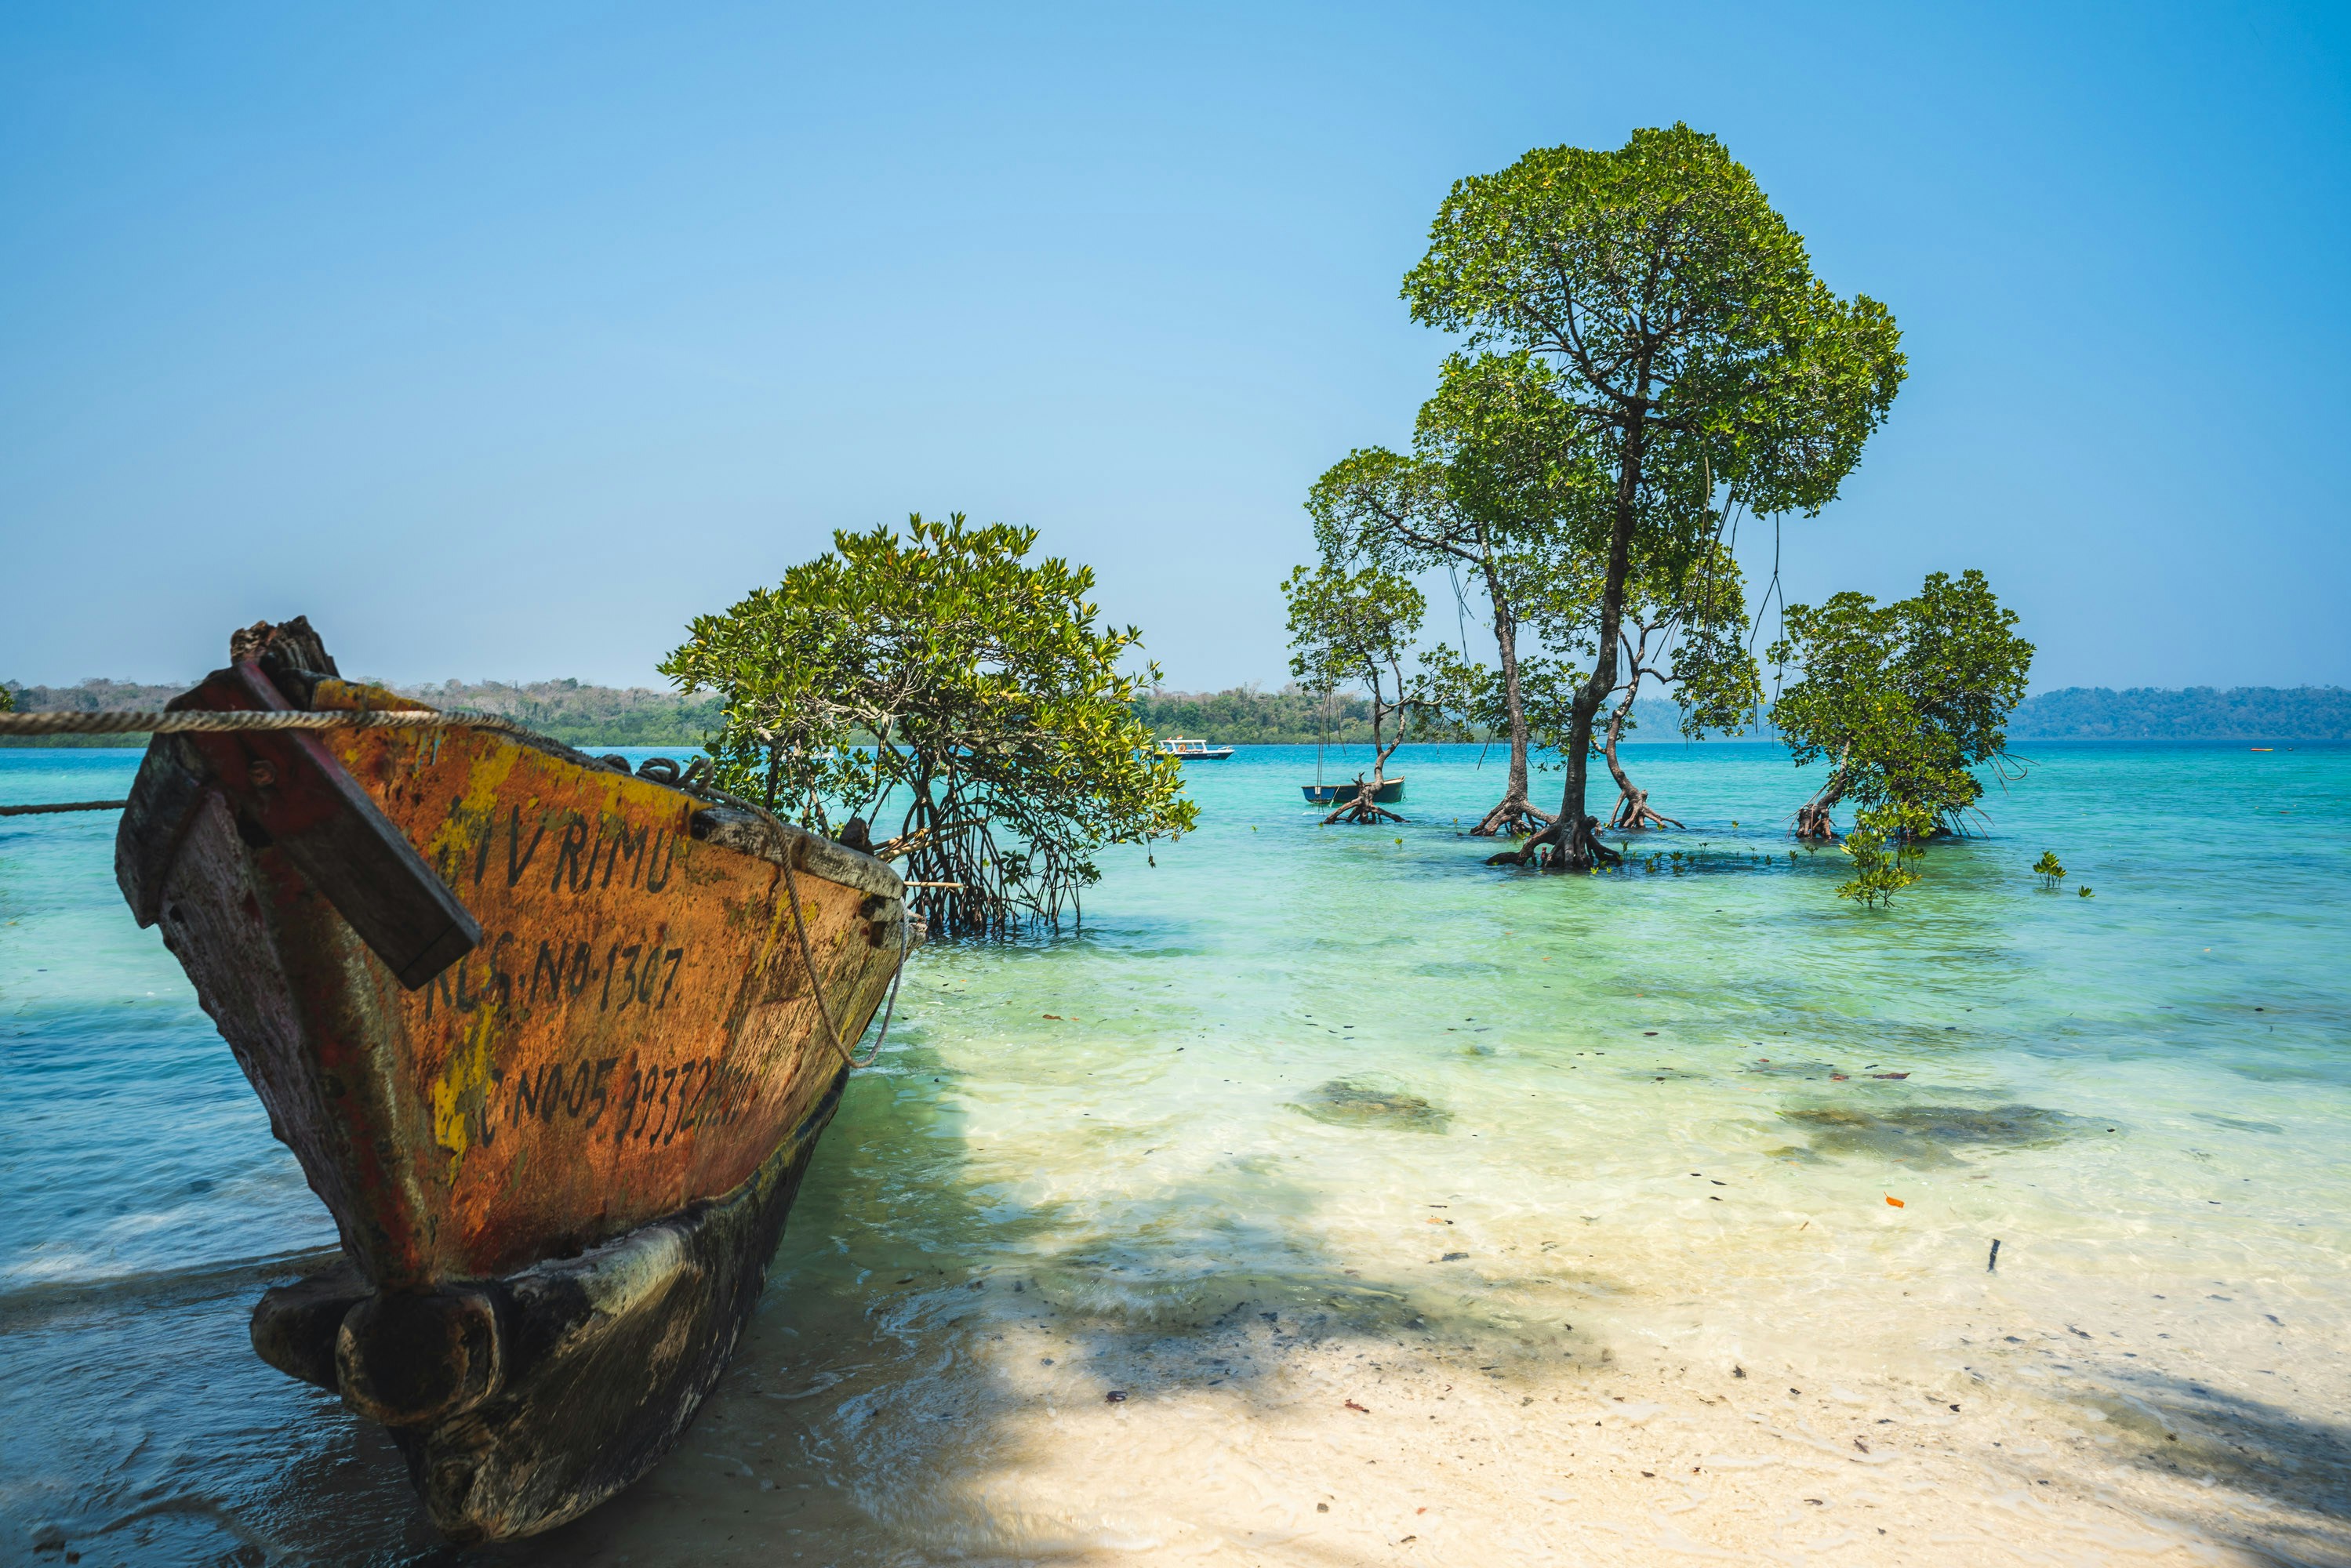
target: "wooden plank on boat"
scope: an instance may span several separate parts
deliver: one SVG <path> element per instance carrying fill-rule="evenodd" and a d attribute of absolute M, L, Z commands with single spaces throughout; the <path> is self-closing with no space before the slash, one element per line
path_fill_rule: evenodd
<path fill-rule="evenodd" d="M 408 989 L 422 988 L 474 948 L 481 939 L 481 926 L 417 851 L 329 750 L 320 732 L 286 731 L 191 736 L 193 747 L 210 765 L 212 781 L 237 806 L 241 819 L 267 836 Z M 172 706 L 176 708 L 288 710 L 291 706 L 257 664 L 246 659 L 215 674 Z"/>

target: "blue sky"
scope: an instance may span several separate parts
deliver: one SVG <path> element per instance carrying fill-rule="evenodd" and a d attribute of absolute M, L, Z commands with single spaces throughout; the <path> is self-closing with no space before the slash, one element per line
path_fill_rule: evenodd
<path fill-rule="evenodd" d="M 572 5 L 446 7 L 8 5 L 0 21 L 0 677 L 175 679 L 217 664 L 230 626 L 308 612 L 350 668 L 402 679 L 558 676 L 644 684 L 685 622 L 825 547 L 831 531 L 948 509 L 1040 527 L 1046 548 L 1096 566 L 1106 615 L 1139 623 L 1175 686 L 1283 678 L 1280 576 L 1308 550 L 1302 494 L 1350 445 L 1405 442 L 1446 341 L 1407 320 L 1396 289 L 1449 183 L 1546 144 L 1617 145 L 1632 127 L 1682 120 L 1722 136 L 1802 234 L 1830 286 L 1886 300 L 1904 327 L 1911 379 L 1840 502 L 1781 538 L 1787 593 L 1907 592 L 1928 570 L 1982 567 L 2041 647 L 2035 685 L 2351 683 L 2344 436 L 2351 161 L 2351 8 L 2250 6 L 733 7 Z M 1749 534 L 1750 573 L 1769 574 L 1770 538 Z"/>

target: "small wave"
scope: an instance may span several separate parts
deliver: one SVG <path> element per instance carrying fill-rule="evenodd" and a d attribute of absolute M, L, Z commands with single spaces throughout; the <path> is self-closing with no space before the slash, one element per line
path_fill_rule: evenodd
<path fill-rule="evenodd" d="M 0 1279 L 25 1279 L 26 1282 L 0 1290 L 0 1332 L 19 1332 L 73 1311 L 120 1301 L 144 1301 L 181 1293 L 208 1293 L 230 1287 L 317 1271 L 342 1257 L 340 1248 L 308 1248 L 235 1260 L 208 1261 L 174 1269 L 132 1270 L 91 1275 L 30 1277 L 20 1264 Z"/>

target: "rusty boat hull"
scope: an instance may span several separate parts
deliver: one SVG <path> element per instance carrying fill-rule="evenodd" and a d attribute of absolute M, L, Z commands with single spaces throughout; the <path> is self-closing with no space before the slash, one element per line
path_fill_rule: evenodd
<path fill-rule="evenodd" d="M 392 1429 L 434 1525 L 461 1542 L 527 1535 L 574 1519 L 643 1474 L 678 1437 L 723 1369 L 758 1295 L 799 1185 L 848 1076 L 847 1054 L 883 1000 L 909 941 L 902 882 L 881 862 L 768 817 L 528 736 L 478 727 L 158 735 L 143 760 L 117 841 L 117 875 L 136 916 L 160 929 L 337 1226 L 343 1257 L 332 1270 L 264 1296 L 252 1322 L 256 1352 Z M 238 634 L 230 665 L 172 705 L 180 709 L 331 710 L 421 706 L 383 690 L 343 682 L 305 622 Z"/>

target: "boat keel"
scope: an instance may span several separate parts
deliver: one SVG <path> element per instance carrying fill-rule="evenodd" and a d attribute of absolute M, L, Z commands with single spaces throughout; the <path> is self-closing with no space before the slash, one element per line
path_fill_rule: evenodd
<path fill-rule="evenodd" d="M 725 1368 L 757 1299 L 819 1135 L 834 1113 L 847 1074 L 843 1069 L 807 1119 L 741 1186 L 570 1259 L 549 1260 L 505 1277 L 418 1292 L 376 1292 L 350 1262 L 266 1293 L 254 1311 L 251 1339 L 258 1354 L 284 1373 L 340 1394 L 349 1407 L 392 1430 L 434 1527 L 461 1543 L 531 1535 L 572 1520 L 633 1482 L 653 1467 L 684 1430 Z"/>

